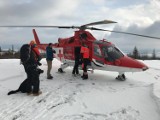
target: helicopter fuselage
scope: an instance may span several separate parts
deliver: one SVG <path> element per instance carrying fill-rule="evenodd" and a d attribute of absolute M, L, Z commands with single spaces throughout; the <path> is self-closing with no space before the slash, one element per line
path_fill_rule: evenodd
<path fill-rule="evenodd" d="M 80 31 L 75 31 L 75 33 L 73 37 L 65 38 L 60 38 L 58 39 L 58 43 L 53 44 L 53 48 L 56 52 L 55 57 L 63 63 L 61 66 L 62 71 L 63 70 L 67 67 L 69 66 L 73 66 L 75 61 L 74 62 L 75 56 L 74 51 L 75 47 L 81 47 L 82 45 L 82 43 L 84 43 L 89 47 L 90 53 L 90 61 L 91 61 L 90 65 L 87 66 L 92 69 L 97 69 L 101 70 L 118 72 L 120 76 L 121 75 L 122 75 L 126 72 L 138 72 L 147 70 L 148 68 L 145 64 L 140 61 L 134 59 L 129 57 L 126 55 L 112 43 L 105 40 L 96 40 L 91 33 L 87 31 L 79 30 Z M 35 39 L 39 48 L 45 51 L 45 49 L 47 46 L 47 44 L 40 44 L 39 39 L 36 40 L 36 36 Z"/>

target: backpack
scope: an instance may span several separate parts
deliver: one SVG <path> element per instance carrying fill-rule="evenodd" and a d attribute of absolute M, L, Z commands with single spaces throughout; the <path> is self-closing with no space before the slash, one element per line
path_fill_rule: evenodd
<path fill-rule="evenodd" d="M 31 50 L 30 45 L 26 44 L 22 45 L 22 47 L 20 49 L 20 60 L 22 64 L 28 63 L 27 62 L 30 58 L 30 54 Z"/>

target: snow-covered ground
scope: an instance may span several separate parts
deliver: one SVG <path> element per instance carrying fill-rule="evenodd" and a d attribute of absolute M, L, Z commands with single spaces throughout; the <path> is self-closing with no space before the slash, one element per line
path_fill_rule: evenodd
<path fill-rule="evenodd" d="M 39 96 L 30 96 L 24 93 L 19 93 L 8 96 L 8 91 L 17 89 L 22 81 L 26 78 L 26 75 L 23 67 L 17 59 L 13 59 L 3 60 L 1 58 L 0 63 L 0 120 L 160 120 L 160 61 L 142 61 L 146 64 L 151 68 L 145 72 L 133 73 L 126 73 L 127 81 L 119 81 L 114 78 L 119 74 L 115 72 L 109 72 L 105 71 L 95 70 L 93 74 L 89 73 L 89 80 L 83 80 L 79 77 L 74 77 L 71 75 L 72 67 L 66 68 L 66 73 L 62 74 L 57 73 L 57 69 L 59 68 L 60 63 L 54 58 L 52 73 L 55 79 L 51 80 L 46 79 L 46 70 L 47 68 L 45 59 L 42 60 L 42 64 L 41 68 L 45 71 L 40 77 L 40 88 L 43 93 Z"/>

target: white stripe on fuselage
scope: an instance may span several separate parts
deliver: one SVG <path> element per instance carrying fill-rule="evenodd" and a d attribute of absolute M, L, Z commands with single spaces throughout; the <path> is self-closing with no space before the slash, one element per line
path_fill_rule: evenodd
<path fill-rule="evenodd" d="M 92 69 L 93 68 L 94 69 L 108 71 L 112 71 L 121 73 L 128 72 L 137 72 L 144 71 L 142 69 L 134 68 L 125 67 L 112 65 L 102 64 L 101 64 L 95 61 L 97 60 L 93 59 L 92 62 L 92 66 L 89 66 L 87 67 Z M 74 66 L 74 60 L 72 60 L 64 59 L 64 63 L 67 63 L 69 67 L 70 66 Z"/>
<path fill-rule="evenodd" d="M 139 68 L 133 68 L 118 66 L 105 64 L 101 64 L 95 61 L 97 60 L 93 59 L 92 61 L 92 65 L 94 69 L 104 70 L 107 71 L 113 71 L 122 73 L 127 72 L 139 72 L 143 70 Z"/>

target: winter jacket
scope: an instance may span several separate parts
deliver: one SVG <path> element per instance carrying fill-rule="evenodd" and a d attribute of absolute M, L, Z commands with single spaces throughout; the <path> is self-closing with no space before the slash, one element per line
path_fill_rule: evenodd
<path fill-rule="evenodd" d="M 82 46 L 81 48 L 81 52 L 83 56 L 83 58 L 89 58 L 89 48 L 85 47 Z"/>
<path fill-rule="evenodd" d="M 53 48 L 49 46 L 47 46 L 46 51 L 46 60 L 52 61 L 54 57 L 55 50 L 51 49 Z"/>

